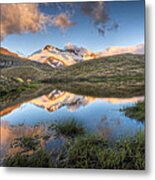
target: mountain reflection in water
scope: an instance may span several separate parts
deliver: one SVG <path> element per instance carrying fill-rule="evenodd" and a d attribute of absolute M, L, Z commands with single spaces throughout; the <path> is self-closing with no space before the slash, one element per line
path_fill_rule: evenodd
<path fill-rule="evenodd" d="M 144 129 L 144 124 L 133 119 L 126 117 L 123 112 L 120 111 L 121 108 L 132 106 L 139 101 L 143 101 L 145 97 L 120 98 L 99 98 L 87 96 L 78 95 L 67 92 L 57 90 L 53 90 L 50 94 L 44 95 L 26 102 L 9 107 L 1 111 L 1 118 L 2 122 L 3 122 L 1 126 L 7 122 L 7 127 L 16 126 L 20 124 L 23 124 L 28 127 L 33 126 L 39 123 L 49 124 L 50 122 L 57 121 L 65 121 L 69 119 L 75 119 L 75 120 L 83 123 L 88 132 L 102 134 L 103 136 L 107 136 L 107 138 L 118 138 L 121 136 L 131 136 L 135 134 L 139 129 Z M 7 134 L 7 128 L 3 129 L 3 134 Z M 10 135 L 5 135 L 4 139 L 5 138 Z"/>

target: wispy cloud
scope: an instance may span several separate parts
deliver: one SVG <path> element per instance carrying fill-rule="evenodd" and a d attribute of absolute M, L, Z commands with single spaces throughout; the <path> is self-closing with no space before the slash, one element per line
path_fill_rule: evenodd
<path fill-rule="evenodd" d="M 70 15 L 74 16 L 76 12 L 79 8 L 81 10 L 80 13 L 82 12 L 83 15 L 89 17 L 94 26 L 97 30 L 100 33 L 98 34 L 104 35 L 106 31 L 112 31 L 118 28 L 119 26 L 119 24 L 111 18 L 109 12 L 107 12 L 106 7 L 106 3 L 104 3 L 105 0 L 104 1 L 88 2 L 71 2 L 59 3 L 61 2 L 55 3 L 47 3 L 46 6 L 50 6 L 48 7 L 59 9 L 60 11 L 64 11 L 68 13 Z"/>

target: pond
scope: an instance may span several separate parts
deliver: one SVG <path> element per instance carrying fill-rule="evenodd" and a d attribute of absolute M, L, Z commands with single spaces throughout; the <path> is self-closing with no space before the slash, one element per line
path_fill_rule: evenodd
<path fill-rule="evenodd" d="M 127 107 L 133 106 L 136 102 L 144 100 L 144 97 L 120 98 L 101 98 L 86 96 L 78 95 L 71 93 L 57 90 L 53 90 L 52 92 L 46 95 L 43 95 L 39 97 L 26 102 L 21 103 L 5 109 L 1 111 L 1 121 L 6 122 L 10 125 L 17 125 L 24 124 L 28 126 L 33 126 L 39 123 L 49 124 L 50 122 L 59 121 L 65 121 L 70 119 L 74 119 L 80 122 L 84 125 L 88 132 L 93 133 L 101 133 L 106 132 L 109 134 L 106 134 L 108 138 L 118 138 L 121 136 L 132 136 L 140 129 L 144 129 L 144 124 L 134 119 L 125 116 L 123 111 L 121 113 L 120 109 Z"/>

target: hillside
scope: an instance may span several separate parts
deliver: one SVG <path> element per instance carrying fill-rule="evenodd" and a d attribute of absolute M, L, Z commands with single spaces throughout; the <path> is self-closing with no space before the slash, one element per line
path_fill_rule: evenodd
<path fill-rule="evenodd" d="M 19 55 L 13 52 L 12 52 L 5 48 L 1 47 L 0 48 L 0 54 L 11 56 L 15 57 L 19 57 Z"/>
<path fill-rule="evenodd" d="M 44 70 L 49 70 L 53 69 L 48 65 L 46 64 L 42 64 L 38 62 L 28 60 L 25 58 L 24 58 L 13 56 L 8 55 L 0 54 L 0 68 L 16 67 L 19 66 L 31 66 Z"/>
<path fill-rule="evenodd" d="M 144 95 L 144 68 L 145 64 L 144 59 L 144 55 L 139 55 L 125 54 L 123 55 L 119 55 L 97 59 L 87 61 L 70 66 L 60 71 L 60 70 L 55 71 L 50 78 L 44 82 L 54 83 L 59 84 L 64 84 L 63 89 L 64 89 L 78 93 L 93 95 L 98 96 L 112 96 L 110 95 L 117 96 L 127 96 L 125 95 L 131 96 Z M 58 87 L 61 88 L 61 85 Z"/>
<path fill-rule="evenodd" d="M 109 57 L 105 57 L 97 59 L 86 61 L 81 62 L 67 67 L 66 68 L 56 69 L 51 68 L 49 65 L 27 60 L 22 60 L 14 57 L 1 55 L 1 62 L 11 62 L 10 66 L 6 66 L 5 68 L 1 68 L 1 90 L 4 94 L 9 93 L 13 90 L 16 91 L 17 87 L 24 86 L 31 83 L 43 83 L 50 84 L 52 89 L 58 89 L 75 93 L 80 94 L 95 96 L 119 97 L 144 96 L 144 68 L 145 64 L 144 59 L 144 55 L 122 54 L 124 55 L 117 55 Z"/>
<path fill-rule="evenodd" d="M 139 55 L 126 54 L 122 55 L 119 55 L 101 58 L 87 61 L 70 66 L 62 70 L 56 71 L 58 72 L 56 77 L 61 81 L 65 75 L 66 78 L 71 81 L 71 80 L 90 81 L 94 82 L 98 81 L 102 81 L 107 78 L 114 78 L 114 80 L 119 77 L 120 78 L 129 78 L 129 79 L 141 77 L 144 75 L 144 66 L 145 64 L 144 59 L 144 55 Z"/>
<path fill-rule="evenodd" d="M 2 54 L 0 54 L 0 69 L 1 73 L 0 80 L 0 89 L 1 95 L 5 95 L 11 92 L 18 92 L 24 90 L 22 89 L 30 88 L 30 84 L 35 83 L 43 79 L 48 78 L 48 76 L 49 72 L 53 70 L 51 67 L 46 64 L 42 64 L 37 62 L 27 60 L 23 58 L 23 59 L 20 57 L 10 56 Z"/>

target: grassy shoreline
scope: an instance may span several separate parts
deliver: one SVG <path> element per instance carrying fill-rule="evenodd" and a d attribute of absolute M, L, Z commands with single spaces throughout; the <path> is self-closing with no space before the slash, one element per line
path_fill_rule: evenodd
<path fill-rule="evenodd" d="M 56 124 L 49 127 L 51 131 L 55 131 L 57 136 L 63 136 L 65 142 L 63 146 L 57 151 L 46 151 L 43 146 L 40 146 L 41 139 L 37 134 L 33 137 L 21 137 L 16 139 L 12 145 L 12 147 L 14 143 L 16 148 L 20 147 L 22 149 L 14 155 L 7 156 L 4 161 L 4 166 L 11 167 L 41 167 L 64 168 L 76 168 L 115 169 L 128 169 L 145 170 L 145 141 L 144 132 L 138 132 L 135 137 L 130 137 L 122 139 L 112 143 L 106 140 L 102 137 L 95 135 L 87 135 L 84 128 L 81 124 L 80 126 L 76 121 L 70 120 L 65 122 L 62 124 Z M 48 134 L 44 139 L 47 143 L 50 138 L 50 135 Z"/>
<path fill-rule="evenodd" d="M 137 119 L 138 120 L 142 122 L 145 122 L 145 102 L 143 101 L 144 102 L 139 102 L 134 105 L 136 106 L 126 108 L 121 111 L 124 111 L 125 113 L 125 115 L 131 118 Z"/>

